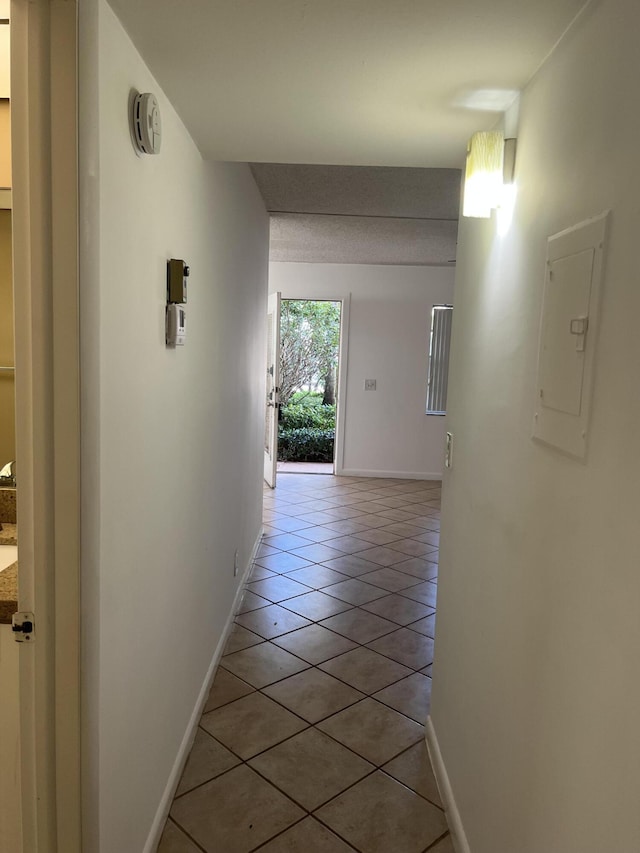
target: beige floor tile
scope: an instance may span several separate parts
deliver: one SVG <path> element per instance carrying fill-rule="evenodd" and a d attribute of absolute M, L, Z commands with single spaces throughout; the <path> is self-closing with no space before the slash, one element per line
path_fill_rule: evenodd
<path fill-rule="evenodd" d="M 367 549 L 370 545 L 365 541 L 354 536 L 346 535 L 331 539 L 328 543 L 332 548 L 346 554 L 353 553 Z"/>
<path fill-rule="evenodd" d="M 306 723 L 261 693 L 256 692 L 202 716 L 200 725 L 224 745 L 245 760 L 271 747 L 305 728 Z"/>
<path fill-rule="evenodd" d="M 369 584 L 364 583 L 355 577 L 332 585 L 326 589 L 327 594 L 348 602 L 354 605 L 359 605 L 383 596 L 386 594 L 384 590 Z"/>
<path fill-rule="evenodd" d="M 424 543 L 427 543 L 439 548 L 439 541 L 440 537 L 438 532 L 435 531 L 423 530 L 420 535 L 413 537 Z"/>
<path fill-rule="evenodd" d="M 374 694 L 373 698 L 409 717 L 424 726 L 430 710 L 431 686 L 431 678 L 420 673 L 414 674 Z"/>
<path fill-rule="evenodd" d="M 379 569 L 373 572 L 363 575 L 358 578 L 361 582 L 368 583 L 379 587 L 389 592 L 398 592 L 420 583 L 420 579 L 392 568 L 387 567 Z"/>
<path fill-rule="evenodd" d="M 399 540 L 401 537 L 397 534 L 387 530 L 382 527 L 380 528 L 373 528 L 357 534 L 355 535 L 364 541 L 371 543 L 369 547 L 372 545 L 379 546 L 383 546 Z"/>
<path fill-rule="evenodd" d="M 207 733 L 198 727 L 192 748 L 175 795 L 179 796 L 201 784 L 218 776 L 240 763 L 239 759 Z"/>
<path fill-rule="evenodd" d="M 388 524 L 394 522 L 407 522 L 411 524 L 416 515 L 422 511 L 417 509 L 416 510 L 415 505 L 408 504 L 406 509 L 397 509 L 387 508 L 378 514 L 380 518 L 386 519 L 385 524 Z"/>
<path fill-rule="evenodd" d="M 394 851 L 405 853 L 420 853 L 448 829 L 442 812 L 391 778 L 378 771 L 360 782 L 317 811 L 318 817 L 363 853 L 390 853 Z"/>
<path fill-rule="evenodd" d="M 361 702 L 317 724 L 319 728 L 375 765 L 382 765 L 413 744 L 424 738 L 424 727 L 371 698 L 367 698 Z"/>
<path fill-rule="evenodd" d="M 340 556 L 342 552 L 322 543 L 308 543 L 303 547 L 297 547 L 292 553 L 314 563 L 324 562 L 334 558 Z"/>
<path fill-rule="evenodd" d="M 287 574 L 286 577 L 304 584 L 313 589 L 319 589 L 345 580 L 346 576 L 322 565 L 312 565 Z"/>
<path fill-rule="evenodd" d="M 375 499 L 374 503 L 379 506 L 381 510 L 387 509 L 388 508 L 401 509 L 407 506 L 410 502 L 404 496 L 392 495 L 386 495 L 383 497 Z"/>
<path fill-rule="evenodd" d="M 240 614 L 266 606 L 268 606 L 271 602 L 248 590 L 246 590 L 243 596 L 241 604 L 238 610 L 238 614 Z"/>
<path fill-rule="evenodd" d="M 343 555 L 329 561 L 325 561 L 324 565 L 340 573 L 351 577 L 355 577 L 375 570 L 378 566 L 370 561 L 362 559 L 357 555 Z"/>
<path fill-rule="evenodd" d="M 312 811 L 374 770 L 374 766 L 315 729 L 309 729 L 258 756 L 250 762 L 251 766 L 305 809 Z"/>
<path fill-rule="evenodd" d="M 255 688 L 234 675 L 225 669 L 221 667 L 217 670 L 204 710 L 205 713 L 229 703 L 243 696 L 253 692 Z"/>
<path fill-rule="evenodd" d="M 437 806 L 442 808 L 442 803 L 424 740 L 422 740 L 382 767 L 383 771 L 389 774 Z"/>
<path fill-rule="evenodd" d="M 390 547 L 377 546 L 358 553 L 360 557 L 375 563 L 379 566 L 388 567 L 398 564 L 407 559 L 407 555 L 404 555 L 397 551 L 392 550 Z"/>
<path fill-rule="evenodd" d="M 171 817 L 208 853 L 247 853 L 304 817 L 304 811 L 260 777 L 246 765 L 242 765 L 176 800 L 171 810 Z"/>
<path fill-rule="evenodd" d="M 295 613 L 303 616 L 310 620 L 317 621 L 335 614 L 341 612 L 351 609 L 352 605 L 319 591 L 313 591 L 283 602 L 282 606 Z"/>
<path fill-rule="evenodd" d="M 429 554 L 434 550 L 433 546 L 409 538 L 396 541 L 389 544 L 389 547 L 410 556 L 419 557 L 423 557 Z"/>
<path fill-rule="evenodd" d="M 265 544 L 262 542 L 258 548 L 256 553 L 256 557 L 267 556 L 271 554 L 277 553 L 277 549 Z"/>
<path fill-rule="evenodd" d="M 356 644 L 344 637 L 319 625 L 312 625 L 274 639 L 275 644 L 295 654 L 307 662 L 315 665 L 355 648 Z"/>
<path fill-rule="evenodd" d="M 263 692 L 311 723 L 315 723 L 347 707 L 364 698 L 364 694 L 314 667 L 305 671 L 265 688 Z"/>
<path fill-rule="evenodd" d="M 414 600 L 420 601 L 424 604 L 436 609 L 437 591 L 437 585 L 429 580 L 425 582 L 402 591 L 402 594 Z"/>
<path fill-rule="evenodd" d="M 248 590 L 274 603 L 305 593 L 309 591 L 309 587 L 291 579 L 285 575 L 279 575 L 263 580 L 249 583 L 247 586 Z"/>
<path fill-rule="evenodd" d="M 397 570 L 421 580 L 433 580 L 437 578 L 438 574 L 438 564 L 434 559 L 431 553 L 428 557 L 413 557 L 396 566 Z M 437 560 L 437 551 L 435 553 Z"/>
<path fill-rule="evenodd" d="M 341 535 L 331 530 L 330 530 L 328 526 L 319 525 L 315 526 L 307 527 L 297 533 L 306 540 L 308 545 L 314 542 L 318 542 L 330 544 L 331 538 Z"/>
<path fill-rule="evenodd" d="M 308 528 L 308 523 L 294 517 L 288 516 L 286 517 L 280 518 L 271 525 L 284 532 L 289 532 L 291 533 L 300 531 L 297 535 L 304 535 L 301 531 Z"/>
<path fill-rule="evenodd" d="M 427 616 L 433 612 L 433 609 L 419 602 L 411 600 L 399 595 L 391 595 L 362 605 L 362 609 L 378 615 L 390 620 L 400 625 L 406 625 Z"/>
<path fill-rule="evenodd" d="M 351 536 L 355 534 L 368 529 L 365 523 L 362 522 L 357 519 L 343 519 L 345 520 L 333 521 L 324 526 L 328 530 L 332 531 L 332 536 L 347 535 Z"/>
<path fill-rule="evenodd" d="M 399 521 L 385 526 L 384 530 L 395 534 L 404 539 L 410 539 L 425 532 L 423 528 L 419 527 L 410 522 L 403 522 Z"/>
<path fill-rule="evenodd" d="M 349 846 L 329 830 L 312 817 L 308 817 L 280 835 L 260 849 L 259 853 L 353 853 L 353 848 Z"/>
<path fill-rule="evenodd" d="M 433 638 L 435 637 L 435 626 L 436 614 L 434 613 L 409 625 L 409 628 L 412 630 Z"/>
<path fill-rule="evenodd" d="M 263 638 L 245 628 L 238 624 L 234 624 L 229 635 L 224 651 L 225 655 L 235 652 L 259 643 L 263 642 Z"/>
<path fill-rule="evenodd" d="M 440 521 L 428 515 L 424 515 L 412 519 L 411 524 L 418 526 L 425 530 L 429 529 L 439 533 L 440 529 Z"/>
<path fill-rule="evenodd" d="M 316 512 L 304 513 L 300 512 L 295 514 L 303 520 L 313 524 L 323 525 L 337 519 L 326 511 L 318 511 Z M 302 506 L 299 510 L 303 510 Z"/>
<path fill-rule="evenodd" d="M 166 824 L 164 830 L 160 843 L 158 847 L 157 853 L 201 853 L 200 848 L 195 845 L 182 831 L 174 822 L 169 819 Z"/>
<path fill-rule="evenodd" d="M 348 520 L 356 518 L 361 518 L 364 514 L 362 511 L 357 509 L 355 503 L 349 505 L 334 507 L 333 509 L 327 510 L 327 514 L 331 515 L 334 520 Z"/>
<path fill-rule="evenodd" d="M 263 538 L 263 543 L 269 546 L 277 549 L 281 551 L 289 551 L 302 546 L 308 544 L 308 541 L 300 536 L 293 533 L 282 533 Z M 274 522 L 274 526 L 278 526 L 278 522 Z M 298 522 L 303 525 L 305 522 Z"/>
<path fill-rule="evenodd" d="M 375 652 L 368 648 L 362 647 L 353 650 L 320 665 L 319 668 L 361 691 L 368 694 L 373 693 L 413 673 L 410 669 Z"/>
<path fill-rule="evenodd" d="M 309 565 L 309 561 L 287 552 L 277 552 L 277 553 L 262 557 L 256 559 L 256 563 L 265 568 L 279 574 L 294 570 Z"/>
<path fill-rule="evenodd" d="M 236 621 L 241 625 L 264 638 L 271 639 L 293 630 L 310 625 L 308 620 L 279 605 L 273 604 L 268 606 L 236 617 Z"/>
<path fill-rule="evenodd" d="M 307 668 L 307 663 L 269 642 L 246 649 L 223 658 L 222 666 L 255 687 L 260 688 Z"/>
<path fill-rule="evenodd" d="M 402 628 L 392 634 L 388 634 L 367 644 L 369 648 L 415 670 L 419 670 L 432 663 L 433 659 L 434 642 L 432 638 L 406 628 Z"/>
<path fill-rule="evenodd" d="M 249 577 L 248 581 L 254 581 L 266 579 L 266 578 L 275 576 L 275 573 L 256 564 L 254 565 Z M 275 552 L 275 549 L 272 550 Z"/>
<path fill-rule="evenodd" d="M 323 621 L 322 625 L 360 644 L 364 644 L 385 634 L 397 630 L 397 624 L 360 608 L 354 608 L 348 611 L 331 617 Z"/>

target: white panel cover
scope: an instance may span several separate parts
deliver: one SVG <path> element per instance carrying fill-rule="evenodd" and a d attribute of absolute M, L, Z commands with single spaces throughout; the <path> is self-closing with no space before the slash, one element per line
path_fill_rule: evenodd
<path fill-rule="evenodd" d="M 608 212 L 548 238 L 545 287 L 541 323 L 533 437 L 581 459 L 586 455 L 589 415 L 595 354 L 605 236 Z"/>

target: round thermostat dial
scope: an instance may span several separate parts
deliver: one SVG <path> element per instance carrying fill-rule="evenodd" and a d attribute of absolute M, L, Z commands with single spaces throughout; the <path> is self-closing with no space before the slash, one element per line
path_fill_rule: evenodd
<path fill-rule="evenodd" d="M 140 152 L 148 154 L 159 154 L 161 139 L 161 124 L 159 108 L 156 97 L 151 93 L 139 93 L 134 97 L 132 115 L 133 133 L 137 148 Z"/>

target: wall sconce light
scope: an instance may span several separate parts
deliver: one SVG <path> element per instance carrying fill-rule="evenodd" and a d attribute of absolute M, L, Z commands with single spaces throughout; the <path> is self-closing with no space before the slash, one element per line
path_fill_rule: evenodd
<path fill-rule="evenodd" d="M 489 132 L 477 132 L 472 136 L 468 146 L 466 165 L 463 206 L 463 217 L 490 218 L 492 210 L 500 205 L 503 183 L 504 153 L 504 137 L 501 132 L 491 131 Z"/>

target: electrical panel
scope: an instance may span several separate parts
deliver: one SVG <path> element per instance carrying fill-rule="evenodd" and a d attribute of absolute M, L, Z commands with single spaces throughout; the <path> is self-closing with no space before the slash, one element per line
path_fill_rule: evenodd
<path fill-rule="evenodd" d="M 546 275 L 540 332 L 533 437 L 582 460 L 586 454 L 594 362 L 596 355 L 596 335 L 599 316 L 600 292 L 608 212 L 550 237 L 547 244 Z"/>

